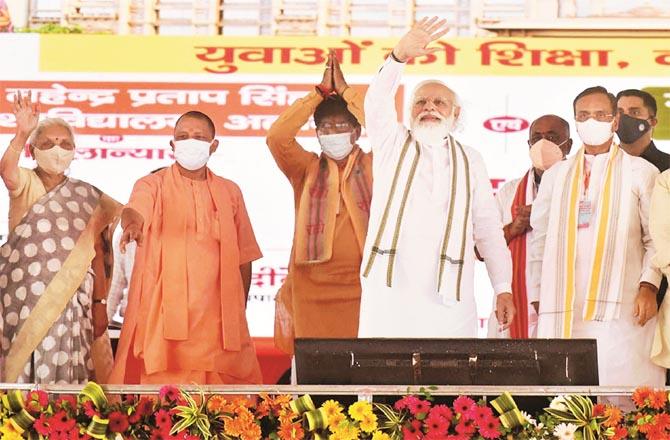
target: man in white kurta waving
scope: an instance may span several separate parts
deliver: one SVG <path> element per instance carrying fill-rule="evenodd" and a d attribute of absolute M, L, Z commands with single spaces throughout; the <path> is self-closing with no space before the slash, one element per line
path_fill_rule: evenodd
<path fill-rule="evenodd" d="M 657 312 L 656 294 L 661 278 L 660 271 L 652 266 L 654 248 L 648 228 L 650 197 L 658 170 L 642 158 L 630 156 L 612 140 L 619 121 L 615 98 L 602 87 L 590 87 L 575 97 L 573 105 L 577 131 L 583 143 L 577 154 L 545 171 L 531 214 L 531 224 L 534 234 L 530 246 L 531 281 L 528 286 L 529 301 L 539 301 L 538 338 L 592 338 L 597 340 L 600 384 L 627 386 L 651 385 L 660 386 L 664 385 L 664 370 L 651 362 L 650 354 Z"/>
<path fill-rule="evenodd" d="M 411 101 L 411 131 L 398 121 L 394 99 L 406 60 L 433 52 L 427 45 L 446 34 L 445 21 L 433 18 L 420 20 L 398 43 L 369 87 L 365 100 L 367 128 L 373 150 L 373 194 L 367 238 L 363 255 L 359 337 L 475 337 L 477 333 L 477 315 L 473 289 L 475 245 L 484 259 L 495 291 L 497 317 L 501 325 L 508 326 L 514 317 L 511 290 L 511 259 L 505 241 L 490 182 L 481 156 L 475 151 L 458 143 L 450 134 L 461 111 L 456 94 L 440 81 L 425 81 L 416 88 Z"/>

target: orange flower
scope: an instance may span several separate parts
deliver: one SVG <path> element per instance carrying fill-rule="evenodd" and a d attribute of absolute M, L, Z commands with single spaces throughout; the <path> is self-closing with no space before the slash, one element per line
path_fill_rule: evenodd
<path fill-rule="evenodd" d="M 207 405 L 207 410 L 212 413 L 233 413 L 235 408 L 234 404 L 227 401 L 223 395 L 214 395 L 209 398 Z"/>
<path fill-rule="evenodd" d="M 299 422 L 295 422 L 288 424 L 282 424 L 278 433 L 279 438 L 282 440 L 302 440 L 304 437 L 304 432 Z"/>
<path fill-rule="evenodd" d="M 245 430 L 241 434 L 241 440 L 261 440 L 261 430 L 260 426 L 256 423 L 251 423 L 253 424 L 248 425 Z"/>
<path fill-rule="evenodd" d="M 670 415 L 666 413 L 661 413 L 654 416 L 653 424 L 659 427 L 659 429 L 663 430 L 667 430 L 670 426 Z"/>
<path fill-rule="evenodd" d="M 628 437 L 628 430 L 624 427 L 619 426 L 621 427 L 616 427 L 613 436 L 609 439 L 612 440 L 622 440 Z"/>
<path fill-rule="evenodd" d="M 633 394 L 632 399 L 638 408 L 643 408 L 648 406 L 650 397 L 654 392 L 648 387 L 641 387 L 637 389 Z"/>
<path fill-rule="evenodd" d="M 649 404 L 651 408 L 658 410 L 663 408 L 667 402 L 667 394 L 663 389 L 658 391 L 654 391 L 651 395 L 649 399 Z"/>
<path fill-rule="evenodd" d="M 615 427 L 621 422 L 622 418 L 622 413 L 620 409 L 614 406 L 609 405 L 605 408 L 604 412 L 604 416 L 607 417 L 603 424 L 607 427 Z"/>

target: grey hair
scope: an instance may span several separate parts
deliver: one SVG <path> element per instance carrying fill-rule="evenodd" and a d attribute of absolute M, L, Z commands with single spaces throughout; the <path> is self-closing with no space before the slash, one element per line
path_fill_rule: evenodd
<path fill-rule="evenodd" d="M 39 122 L 37 126 L 30 136 L 29 141 L 29 146 L 35 146 L 34 143 L 41 137 L 45 129 L 55 126 L 63 127 L 68 131 L 70 138 L 74 144 L 74 138 L 75 136 L 73 128 L 64 120 L 60 118 L 45 118 Z"/>

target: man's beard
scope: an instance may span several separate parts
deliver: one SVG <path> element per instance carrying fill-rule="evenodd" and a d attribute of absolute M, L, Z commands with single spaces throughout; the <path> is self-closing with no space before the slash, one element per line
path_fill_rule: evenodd
<path fill-rule="evenodd" d="M 451 115 L 447 118 L 435 112 L 423 112 L 416 117 L 412 122 L 411 127 L 413 137 L 420 143 L 428 145 L 442 145 L 445 143 L 445 139 L 451 131 L 453 127 L 453 115 Z M 426 116 L 433 116 L 439 119 L 439 121 L 421 121 L 421 118 Z"/>

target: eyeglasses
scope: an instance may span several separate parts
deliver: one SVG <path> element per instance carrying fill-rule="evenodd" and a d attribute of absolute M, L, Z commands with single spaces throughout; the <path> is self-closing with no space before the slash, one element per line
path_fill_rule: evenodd
<path fill-rule="evenodd" d="M 428 98 L 417 98 L 414 102 L 414 106 L 419 107 L 424 107 L 429 101 L 437 108 L 450 108 L 454 106 L 452 101 L 439 98 L 432 99 Z"/>
<path fill-rule="evenodd" d="M 347 122 L 341 123 L 324 123 L 319 125 L 316 129 L 317 132 L 333 132 L 331 131 L 343 132 L 349 130 L 353 127 L 351 123 Z"/>
<path fill-rule="evenodd" d="M 578 112 L 575 117 L 576 122 L 584 122 L 592 118 L 600 122 L 611 122 L 614 118 L 614 114 L 608 113 L 601 111 L 593 113 L 587 112 Z"/>

